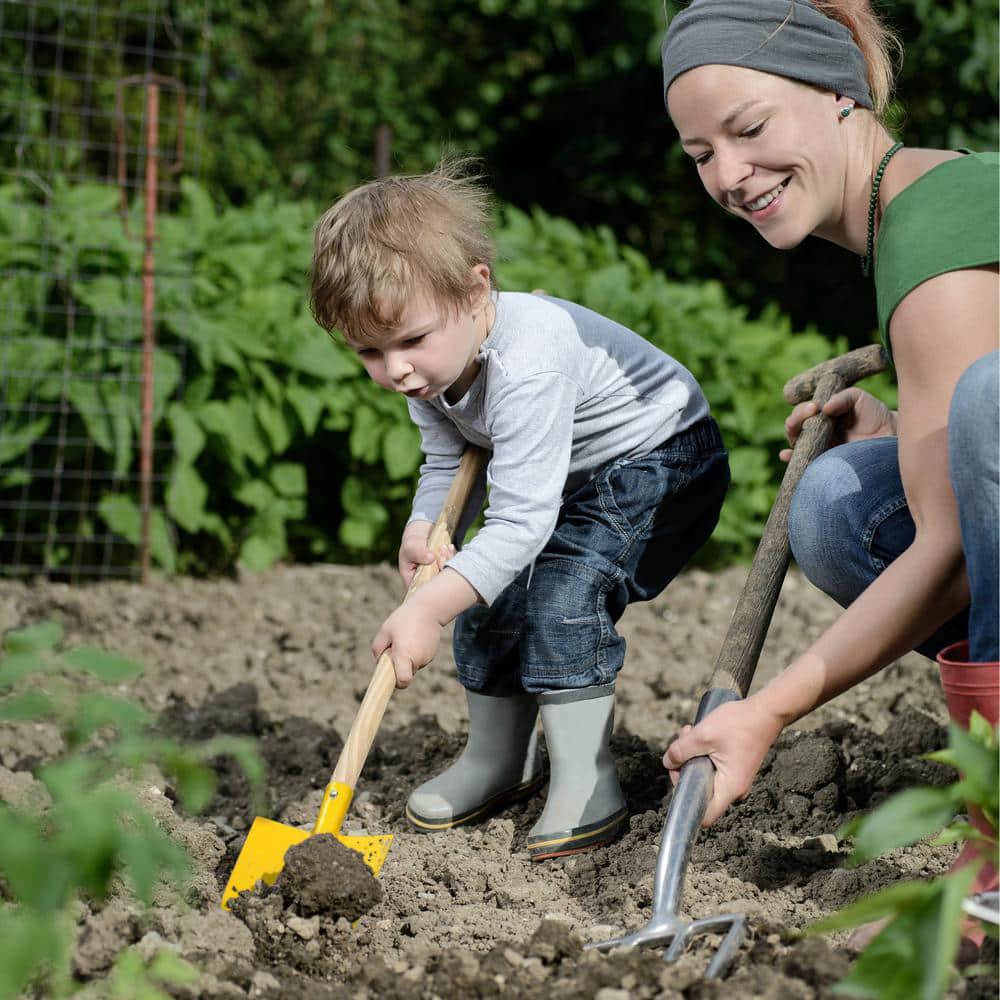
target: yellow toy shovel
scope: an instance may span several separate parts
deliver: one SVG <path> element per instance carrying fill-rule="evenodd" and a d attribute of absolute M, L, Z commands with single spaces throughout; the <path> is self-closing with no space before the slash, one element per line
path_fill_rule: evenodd
<path fill-rule="evenodd" d="M 375 876 L 379 873 L 392 842 L 392 835 L 352 836 L 340 834 L 340 830 L 357 782 L 395 685 L 395 675 L 390 653 L 388 649 L 380 657 L 338 761 L 325 790 L 319 813 L 311 832 L 260 817 L 255 818 L 236 862 L 220 904 L 225 910 L 239 892 L 252 888 L 259 880 L 272 884 L 283 867 L 286 850 L 313 835 L 325 833 L 333 835 L 346 846 L 360 852 Z M 486 453 L 478 447 L 469 447 L 464 455 L 441 512 L 430 533 L 428 544 L 433 553 L 450 543 L 486 458 Z M 436 562 L 421 567 L 414 576 L 404 599 L 439 572 Z"/>

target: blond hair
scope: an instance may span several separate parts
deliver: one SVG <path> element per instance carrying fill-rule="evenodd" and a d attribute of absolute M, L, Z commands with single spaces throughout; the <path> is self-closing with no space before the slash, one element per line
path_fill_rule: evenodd
<path fill-rule="evenodd" d="M 823 14 L 845 26 L 850 32 L 864 59 L 867 69 L 867 78 L 875 114 L 880 117 L 884 114 L 893 90 L 896 68 L 901 60 L 903 49 L 898 37 L 883 23 L 867 0 L 811 0 L 813 6 Z"/>
<path fill-rule="evenodd" d="M 364 184 L 343 196 L 325 212 L 316 225 L 311 276 L 311 309 L 318 324 L 328 331 L 338 330 L 355 342 L 371 344 L 398 326 L 404 308 L 414 295 L 423 293 L 449 312 L 468 304 L 476 286 L 472 269 L 481 263 L 489 266 L 491 287 L 497 288 L 492 274 L 495 252 L 490 232 L 491 200 L 480 176 L 472 172 L 475 160 L 446 156 L 430 174 L 390 176 Z"/>

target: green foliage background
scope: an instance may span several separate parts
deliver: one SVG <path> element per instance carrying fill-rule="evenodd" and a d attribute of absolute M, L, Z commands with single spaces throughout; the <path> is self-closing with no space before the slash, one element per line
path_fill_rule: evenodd
<path fill-rule="evenodd" d="M 60 125 L 65 142 L 32 144 L 53 128 L 53 108 L 114 105 L 113 83 L 87 88 L 84 77 L 109 80 L 144 68 L 136 60 L 144 45 L 183 46 L 207 59 L 208 103 L 200 119 L 188 122 L 201 136 L 202 183 L 184 182 L 180 196 L 164 199 L 158 245 L 157 439 L 171 447 L 169 477 L 156 498 L 167 514 L 153 521 L 156 563 L 167 570 L 219 572 L 237 561 L 261 568 L 278 558 L 367 560 L 391 555 L 406 509 L 419 452 L 401 400 L 365 382 L 353 358 L 312 325 L 306 307 L 309 230 L 319 211 L 344 190 L 373 174 L 373 138 L 380 124 L 392 130 L 392 168 L 404 172 L 432 167 L 446 146 L 481 156 L 498 192 L 501 287 L 512 290 L 539 287 L 578 300 L 638 330 L 689 366 L 703 384 L 725 434 L 734 469 L 734 486 L 706 561 L 746 557 L 752 551 L 781 474 L 777 456 L 786 411 L 779 389 L 792 373 L 873 338 L 874 304 L 853 257 L 816 239 L 790 254 L 773 253 L 706 199 L 661 106 L 658 50 L 665 14 L 659 0 L 624 0 L 613 10 L 595 0 L 125 0 L 118 12 L 157 10 L 116 45 L 83 54 L 36 40 L 86 28 L 76 8 L 12 6 L 4 12 L 3 63 L 61 70 L 15 77 L 11 100 L 0 103 L 0 128 L 24 137 L 12 166 L 28 183 L 0 187 L 0 266 L 5 330 L 19 341 L 6 351 L 7 368 L 36 371 L 31 377 L 7 379 L 10 398 L 58 399 L 62 366 L 95 376 L 90 384 L 76 383 L 68 401 L 74 435 L 95 445 L 106 470 L 122 476 L 137 460 L 138 400 L 129 385 L 126 347 L 135 348 L 139 246 L 122 235 L 111 190 L 69 180 L 89 168 L 92 176 L 108 164 L 83 162 L 68 117 Z M 996 0 L 897 0 L 881 7 L 908 47 L 892 118 L 910 145 L 996 145 Z M 13 415 L 0 430 L 0 465 L 9 464 L 49 430 L 45 416 Z M 139 518 L 134 497 L 106 497 L 96 524 L 137 539 Z M 91 150 L 112 140 L 106 114 L 89 119 Z M 58 309 L 72 309 L 78 326 L 67 358 Z M 60 170 L 68 179 L 45 192 L 29 178 Z M 0 474 L 0 491 L 24 488 L 23 478 Z M 40 257 L 43 240 L 59 246 L 53 260 Z M 16 364 L 11 349 L 30 354 L 30 366 Z M 98 10 L 113 35 L 115 11 Z"/>
<path fill-rule="evenodd" d="M 419 435 L 408 419 L 404 397 L 383 391 L 367 379 L 354 353 L 316 327 L 308 310 L 306 287 L 315 205 L 262 196 L 242 207 L 218 208 L 200 185 L 185 180 L 180 210 L 159 220 L 158 347 L 155 361 L 157 434 L 173 456 L 159 502 L 167 512 L 153 523 L 152 556 L 167 571 L 213 572 L 227 569 L 237 560 L 256 570 L 284 557 L 364 561 L 392 556 L 409 507 L 420 457 Z M 811 330 L 796 331 L 773 306 L 754 318 L 730 302 L 721 284 L 670 281 L 639 252 L 619 243 L 609 228 L 584 229 L 535 209 L 531 214 L 505 205 L 498 220 L 499 282 L 507 290 L 529 290 L 542 274 L 547 292 L 579 301 L 627 325 L 685 363 L 703 385 L 721 424 L 731 456 L 734 483 L 719 529 L 701 559 L 716 564 L 751 553 L 777 489 L 785 414 L 780 388 L 790 376 L 846 348 Z M 0 187 L 0 269 L 16 264 L 20 278 L 2 291 L 8 326 L 24 359 L 7 378 L 9 398 L 59 400 L 64 366 L 96 377 L 72 383 L 70 440 L 94 445 L 106 471 L 125 470 L 136 461 L 141 410 L 137 383 L 126 378 L 141 336 L 141 324 L 123 319 L 138 290 L 142 247 L 125 237 L 108 207 L 116 192 L 100 185 L 58 186 L 43 200 L 11 185 Z M 52 416 L 10 414 L 0 432 L 0 454 L 11 464 L 48 433 Z M 108 496 L 98 511 L 103 524 L 135 542 L 140 523 L 134 497 Z M 45 262 L 29 234 L 44 223 L 60 233 L 61 254 Z M 22 477 L 0 473 L 0 489 L 21 495 Z M 64 343 L 63 315 L 71 308 L 76 317 L 72 342 Z M 91 261 L 94 238 L 106 248 Z M 94 233 L 97 218 L 107 231 Z"/>

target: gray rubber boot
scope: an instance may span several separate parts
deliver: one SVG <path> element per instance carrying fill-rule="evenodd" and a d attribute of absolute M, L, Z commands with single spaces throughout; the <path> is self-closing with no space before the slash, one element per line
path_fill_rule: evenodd
<path fill-rule="evenodd" d="M 549 786 L 546 804 L 540 817 L 529 832 L 526 845 L 534 861 L 590 850 L 615 838 L 626 826 L 628 813 L 609 746 L 614 710 L 614 684 L 545 692 L 538 697 L 549 760 Z"/>
<path fill-rule="evenodd" d="M 469 734 L 465 748 L 453 764 L 441 774 L 414 789 L 407 802 L 406 817 L 416 829 L 427 832 L 449 828 L 483 819 L 510 803 L 529 796 L 541 786 L 543 777 L 538 755 L 535 723 L 538 711 L 535 695 L 522 694 L 504 696 L 488 695 L 466 690 L 469 715 Z"/>

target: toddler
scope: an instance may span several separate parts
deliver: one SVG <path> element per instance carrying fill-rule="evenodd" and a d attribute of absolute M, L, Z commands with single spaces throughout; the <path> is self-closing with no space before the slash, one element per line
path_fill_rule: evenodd
<path fill-rule="evenodd" d="M 405 814 L 417 830 L 433 831 L 473 822 L 539 789 L 542 781 L 533 737 L 539 712 L 550 762 L 547 800 L 526 844 L 535 861 L 583 851 L 608 842 L 625 827 L 628 811 L 609 749 L 616 675 L 624 662 L 625 642 L 614 628 L 629 602 L 656 597 L 711 534 L 729 482 L 727 455 L 701 388 L 681 364 L 623 326 L 579 305 L 546 295 L 497 291 L 488 192 L 462 161 L 445 161 L 429 174 L 378 179 L 347 193 L 322 216 L 316 227 L 310 304 L 322 328 L 341 333 L 375 383 L 407 397 L 410 416 L 420 431 L 425 459 L 399 554 L 399 570 L 407 585 L 418 566 L 439 559 L 444 569 L 387 618 L 372 644 L 376 656 L 389 647 L 400 688 L 437 653 L 442 628 L 454 619 L 454 656 L 470 710 L 467 746 L 451 767 L 412 791 Z M 426 540 L 468 443 L 485 447 L 491 454 L 477 500 L 488 496 L 484 526 L 465 547 L 432 553 Z"/>

